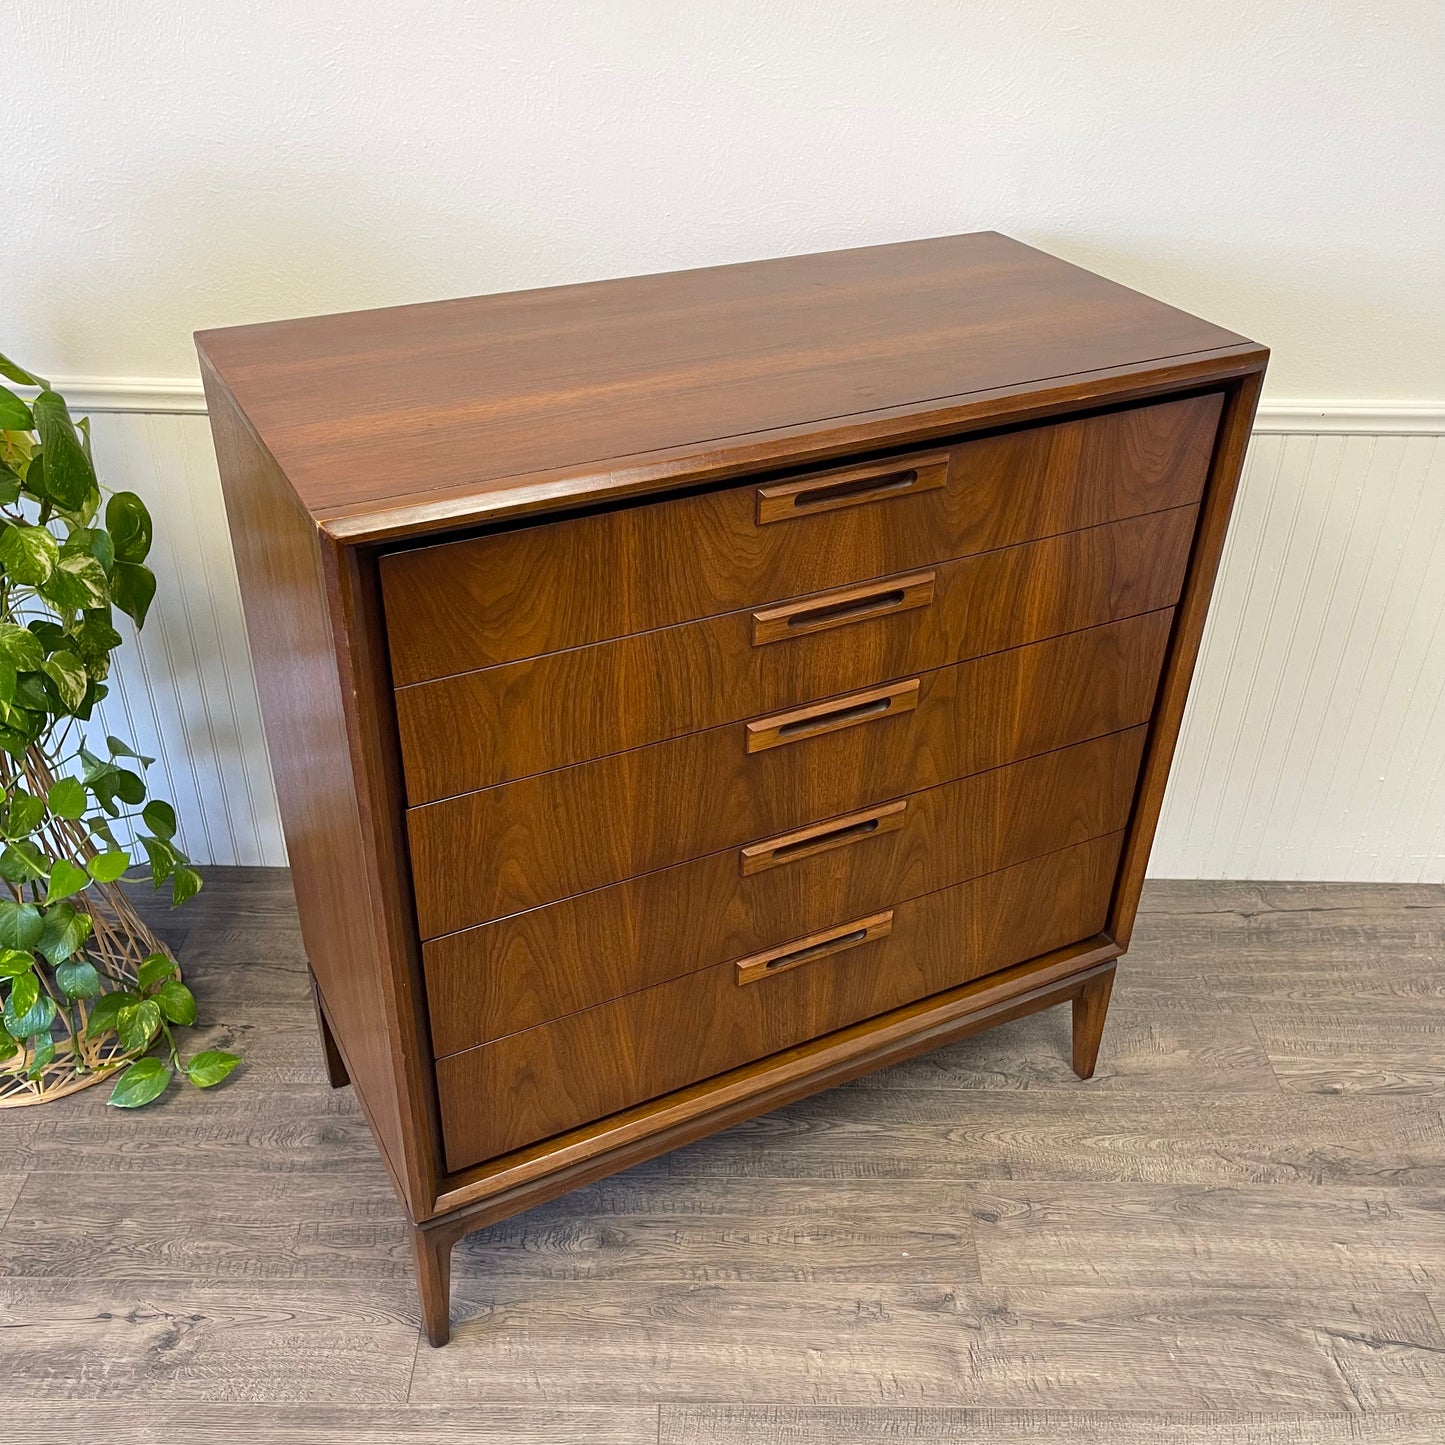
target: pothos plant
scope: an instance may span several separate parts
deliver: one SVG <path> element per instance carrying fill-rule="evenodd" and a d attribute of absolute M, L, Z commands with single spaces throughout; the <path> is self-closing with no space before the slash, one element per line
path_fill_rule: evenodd
<path fill-rule="evenodd" d="M 208 1049 L 182 1064 L 172 1027 L 193 1024 L 197 1006 L 174 961 L 151 937 L 116 886 L 141 858 L 156 889 L 168 886 L 173 907 L 199 891 L 202 880 L 176 842 L 176 817 L 169 803 L 149 796 L 143 774 L 150 762 L 119 737 L 94 738 L 93 712 L 106 694 L 112 655 L 123 639 L 112 624 L 115 608 L 142 626 L 155 592 L 156 578 L 145 564 L 152 542 L 152 520 L 138 495 L 125 491 L 102 493 L 92 460 L 88 417 L 73 422 L 65 401 L 44 380 L 0 356 L 0 377 L 39 392 L 31 402 L 0 384 L 0 774 L 5 788 L 0 811 L 0 951 L 0 1082 L 39 1081 L 61 1066 L 77 1075 L 125 1064 L 108 1102 L 129 1109 L 157 1099 L 178 1070 L 201 1088 L 218 1083 L 240 1062 L 233 1054 Z"/>

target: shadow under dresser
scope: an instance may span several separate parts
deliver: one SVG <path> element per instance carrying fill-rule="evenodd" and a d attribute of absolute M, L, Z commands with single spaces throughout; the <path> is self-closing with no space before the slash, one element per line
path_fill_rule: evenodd
<path fill-rule="evenodd" d="M 653 276 L 205 332 L 197 340 L 331 1082 L 353 1083 L 410 1218 L 428 1338 L 446 1342 L 450 1247 L 465 1232 L 780 1104 L 1036 1009 L 1072 1002 L 1075 1071 L 1093 1073 L 1115 968 L 1129 935 L 1267 356 L 1261 346 L 992 232 Z"/>

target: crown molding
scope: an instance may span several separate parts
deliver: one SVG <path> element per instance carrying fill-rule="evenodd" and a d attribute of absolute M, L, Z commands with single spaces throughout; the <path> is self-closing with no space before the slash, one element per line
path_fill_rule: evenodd
<path fill-rule="evenodd" d="M 1269 399 L 1259 405 L 1254 431 L 1273 434 L 1445 435 L 1445 402 Z M 51 384 L 64 395 L 75 412 L 122 412 L 200 414 L 207 410 L 200 381 L 187 378 L 91 377 L 56 377 Z"/>

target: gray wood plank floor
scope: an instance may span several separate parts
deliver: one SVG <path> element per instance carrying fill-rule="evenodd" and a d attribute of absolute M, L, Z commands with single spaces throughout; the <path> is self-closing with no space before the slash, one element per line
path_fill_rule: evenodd
<path fill-rule="evenodd" d="M 422 1345 L 401 1213 L 350 1092 L 325 1087 L 286 874 L 217 870 L 192 907 L 156 920 L 178 947 L 207 1022 L 189 1044 L 239 1047 L 247 1065 L 220 1090 L 179 1092 L 141 1115 L 105 1109 L 103 1087 L 40 1109 L 0 1111 L 0 1361 L 9 1441 L 215 1439 L 243 1442 L 565 1442 L 715 1445 L 985 1440 L 994 1445 L 1336 1445 L 1436 1445 L 1445 1424 L 1445 886 L 1152 883 L 1117 987 L 1097 1079 L 1081 1085 L 1067 1068 L 1067 1011 L 1039 1015 L 751 1122 L 471 1237 L 455 1251 L 454 1344 L 439 1352 Z"/>

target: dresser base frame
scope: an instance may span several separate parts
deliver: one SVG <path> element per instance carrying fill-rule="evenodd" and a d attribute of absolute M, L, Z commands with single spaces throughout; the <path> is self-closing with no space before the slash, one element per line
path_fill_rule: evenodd
<path fill-rule="evenodd" d="M 1009 1021 L 1068 1001 L 1072 1003 L 1072 1065 L 1082 1080 L 1093 1076 L 1120 949 L 1106 934 L 1086 940 L 678 1092 L 608 1120 L 483 1166 L 438 1202 L 449 1211 L 410 1228 L 425 1331 L 431 1346 L 443 1346 L 450 1338 L 450 1264 L 453 1245 L 462 1237 L 590 1182 L 797 1099 Z"/>

